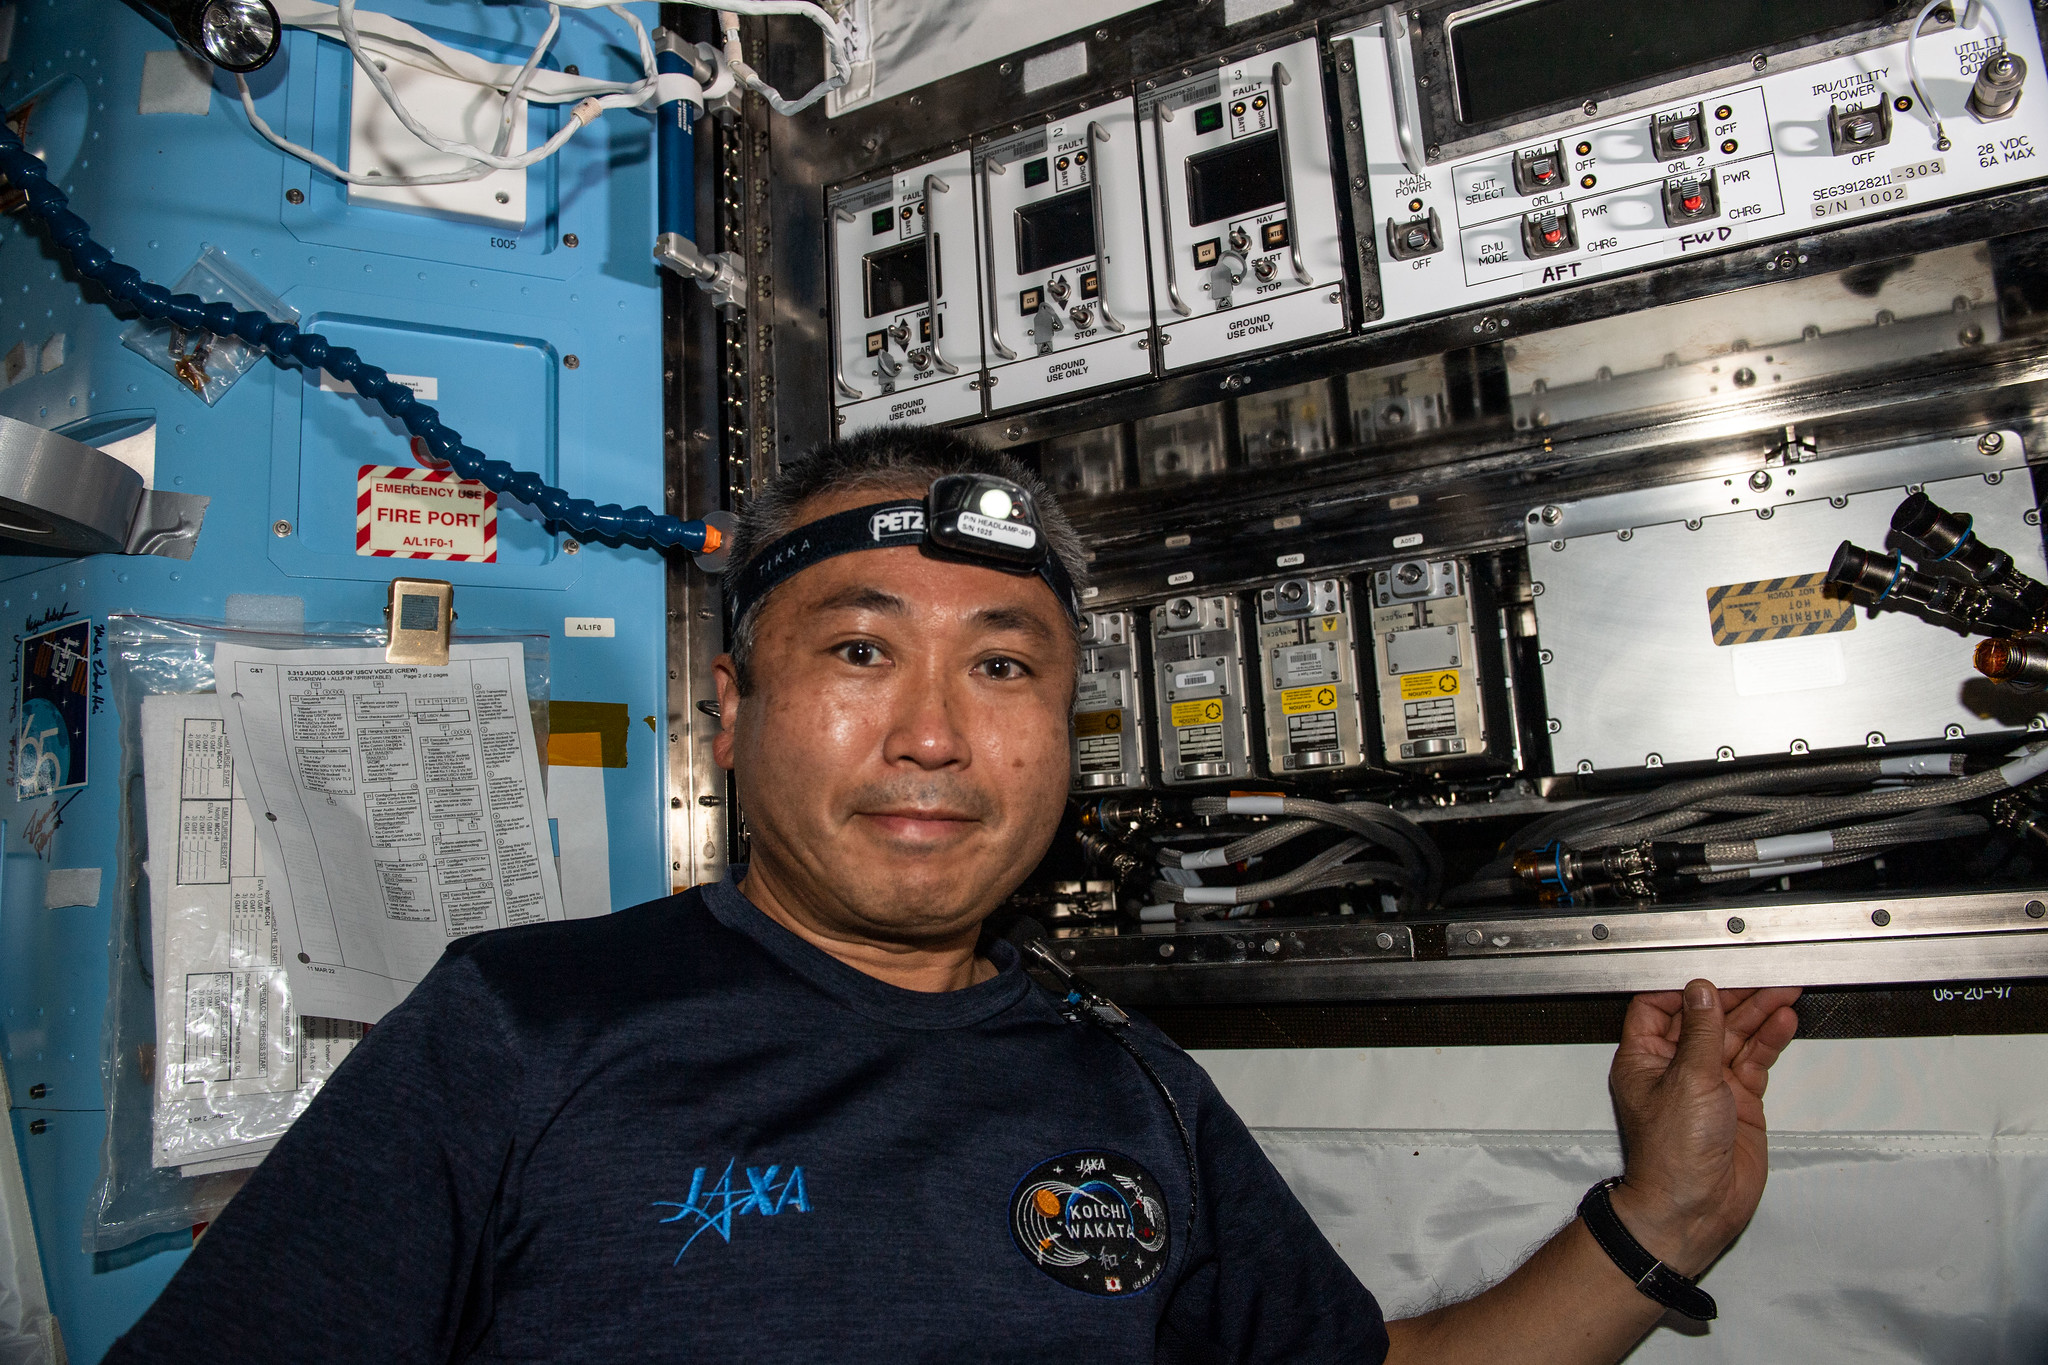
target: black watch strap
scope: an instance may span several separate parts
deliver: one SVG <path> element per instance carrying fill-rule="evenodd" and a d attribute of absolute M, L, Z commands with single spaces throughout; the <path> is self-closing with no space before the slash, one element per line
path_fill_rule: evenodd
<path fill-rule="evenodd" d="M 1621 1183 L 1621 1177 L 1611 1177 L 1592 1186 L 1583 1199 L 1577 1211 L 1598 1244 L 1646 1297 L 1693 1320 L 1712 1321 L 1719 1315 L 1714 1299 L 1693 1281 L 1666 1266 L 1631 1235 L 1613 1209 L 1609 1192 Z"/>

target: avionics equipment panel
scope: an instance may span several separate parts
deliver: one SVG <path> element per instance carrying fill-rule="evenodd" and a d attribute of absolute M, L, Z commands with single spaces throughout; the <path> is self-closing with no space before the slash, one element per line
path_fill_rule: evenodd
<path fill-rule="evenodd" d="M 1166 372 L 1299 342 L 1345 327 L 1342 244 L 1334 192 L 1319 47 L 1311 37 L 1145 93 L 1136 105 L 1149 159 L 1147 178 L 1154 231 L 1150 243 L 1154 306 Z"/>
<path fill-rule="evenodd" d="M 970 166 L 965 153 L 914 166 L 888 178 L 847 188 L 831 200 L 828 274 L 834 324 L 832 382 L 841 434 L 879 425 L 941 423 L 981 414 L 979 313 Z"/>
<path fill-rule="evenodd" d="M 1673 24 L 1649 22 L 1674 6 L 1617 4 L 1607 0 L 1553 0 L 1476 7 L 1434 5 L 1333 31 L 1356 91 L 1370 220 L 1356 223 L 1359 270 L 1379 279 L 1380 325 L 1565 287 L 1590 279 L 1966 196 L 2039 177 L 2048 119 L 2040 43 L 2030 8 L 2017 0 L 1932 9 L 1914 38 L 1896 5 L 1850 0 L 1810 6 L 1697 6 Z"/>
<path fill-rule="evenodd" d="M 998 411 L 1149 376 L 1151 303 L 1146 273 L 1138 138 L 1130 101 L 1108 104 L 990 144 L 974 153 L 985 282 L 984 336 L 990 409 Z"/>

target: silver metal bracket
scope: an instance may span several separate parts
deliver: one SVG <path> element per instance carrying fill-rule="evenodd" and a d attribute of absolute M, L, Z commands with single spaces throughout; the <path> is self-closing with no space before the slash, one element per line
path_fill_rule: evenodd
<path fill-rule="evenodd" d="M 653 255 L 658 264 L 696 283 L 713 296 L 721 307 L 744 309 L 747 304 L 748 286 L 743 262 L 731 252 L 707 256 L 689 239 L 675 233 L 665 233 L 658 236 Z"/>

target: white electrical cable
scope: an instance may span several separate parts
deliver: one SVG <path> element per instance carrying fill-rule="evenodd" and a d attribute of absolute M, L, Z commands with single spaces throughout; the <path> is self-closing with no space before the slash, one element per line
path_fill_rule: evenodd
<path fill-rule="evenodd" d="M 1916 50 L 1924 23 L 1935 10 L 1946 6 L 1954 11 L 1954 0 L 1928 0 L 1912 22 L 1905 48 L 1905 61 L 1910 87 L 1921 108 L 1931 122 L 1936 150 L 1949 151 L 1952 145 L 1945 132 L 1942 120 L 1922 86 L 1917 68 Z M 2007 38 L 2002 19 L 1990 6 L 1971 1 L 1957 18 L 1954 31 L 1958 32 L 1976 27 L 1980 18 L 1988 12 L 1996 26 L 2001 51 Z"/>
<path fill-rule="evenodd" d="M 346 171 L 322 155 L 284 139 L 259 116 L 246 80 L 237 78 L 241 101 L 253 129 L 278 148 L 345 183 L 393 187 L 464 183 L 484 178 L 499 170 L 529 169 L 555 153 L 606 109 L 653 107 L 681 97 L 701 109 L 705 100 L 720 98 L 738 83 L 761 94 L 778 113 L 794 114 L 845 83 L 851 69 L 844 26 L 812 0 L 730 0 L 719 10 L 727 54 L 707 87 L 691 75 L 659 73 L 650 36 L 638 17 L 615 0 L 548 0 L 549 25 L 525 62 L 516 69 L 451 49 L 402 21 L 376 13 L 356 14 L 356 0 L 329 6 L 309 0 L 274 0 L 282 23 L 343 41 L 356 64 L 400 122 L 425 145 L 469 163 L 449 172 L 407 177 Z M 800 100 L 787 101 L 741 59 L 736 23 L 739 13 L 808 17 L 823 30 L 830 76 Z M 441 137 L 423 124 L 401 101 L 385 69 L 389 61 L 504 93 L 497 135 L 490 149 Z M 634 82 L 607 82 L 541 70 L 539 65 L 559 32 L 561 8 L 612 11 L 632 30 L 645 75 Z M 520 102 L 576 103 L 564 127 L 539 147 L 519 154 L 507 154 Z"/>

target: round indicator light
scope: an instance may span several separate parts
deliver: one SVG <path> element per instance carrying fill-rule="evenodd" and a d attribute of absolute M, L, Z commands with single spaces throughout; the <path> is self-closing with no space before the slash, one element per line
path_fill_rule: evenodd
<path fill-rule="evenodd" d="M 1057 168 L 1061 170 L 1065 170 L 1069 168 L 1070 162 L 1067 157 L 1060 157 L 1057 162 Z"/>
<path fill-rule="evenodd" d="M 1263 110 L 1267 104 L 1267 98 L 1263 95 L 1258 95 L 1252 102 L 1252 107 L 1256 110 Z"/>
<path fill-rule="evenodd" d="M 1008 519 L 1013 508 L 1013 500 L 1007 492 L 999 488 L 988 488 L 982 495 L 979 501 L 979 510 L 983 515 L 996 519 Z"/>
<path fill-rule="evenodd" d="M 1704 202 L 1703 196 L 1697 193 L 1692 193 L 1685 196 L 1681 202 L 1686 212 L 1696 214 L 1702 210 Z"/>
<path fill-rule="evenodd" d="M 1723 154 L 1732 154 L 1737 150 L 1738 144 L 1735 139 L 1729 138 L 1722 142 L 1720 149 Z"/>
<path fill-rule="evenodd" d="M 1242 117 L 1246 111 L 1246 105 L 1241 101 L 1232 104 L 1232 112 L 1234 116 Z"/>
<path fill-rule="evenodd" d="M 1714 117 L 1718 120 L 1726 120 L 1732 118 L 1734 112 L 1731 105 L 1724 104 L 1714 109 Z"/>
<path fill-rule="evenodd" d="M 901 210 L 901 217 L 907 221 L 912 217 L 912 208 L 906 204 Z"/>
<path fill-rule="evenodd" d="M 1419 198 L 1409 200 L 1408 208 L 1410 212 L 1421 212 L 1424 207 L 1424 201 Z"/>
<path fill-rule="evenodd" d="M 1074 160 L 1077 166 L 1086 165 L 1088 160 L 1087 152 L 1076 153 Z"/>
<path fill-rule="evenodd" d="M 1582 141 L 1575 146 L 1575 154 L 1582 156 L 1590 155 L 1592 151 L 1592 144 L 1588 141 Z"/>
<path fill-rule="evenodd" d="M 1589 173 L 1583 176 L 1580 182 L 1582 188 L 1591 189 L 1597 184 L 1595 175 Z"/>
<path fill-rule="evenodd" d="M 1896 111 L 1903 113 L 1909 111 L 1913 106 L 1913 99 L 1909 96 L 1901 95 L 1894 100 L 1893 104 Z"/>

